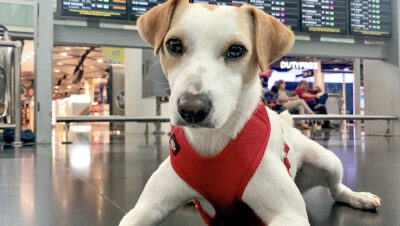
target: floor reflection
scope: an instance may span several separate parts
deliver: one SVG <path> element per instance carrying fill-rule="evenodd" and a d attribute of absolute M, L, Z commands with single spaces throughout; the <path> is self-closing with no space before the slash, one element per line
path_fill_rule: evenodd
<path fill-rule="evenodd" d="M 72 125 L 68 136 L 74 142 L 68 146 L 61 143 L 66 137 L 62 126 L 56 126 L 52 146 L 35 146 L 18 149 L 0 145 L 0 209 L 0 225 L 116 225 L 125 213 L 135 205 L 144 186 L 150 176 L 168 155 L 168 135 L 125 134 L 115 131 L 110 132 L 108 123 L 95 123 L 91 125 Z M 334 202 L 326 189 L 318 188 L 313 189 L 304 195 L 311 224 L 320 226 L 331 225 L 337 226 L 348 225 L 400 225 L 400 220 L 397 215 L 400 204 L 400 180 L 395 179 L 400 177 L 400 154 L 397 148 L 400 142 L 399 138 L 369 137 L 358 137 L 351 126 L 344 129 L 310 131 L 307 135 L 334 152 L 342 160 L 344 168 L 343 182 L 353 189 L 371 191 L 382 197 L 383 206 L 376 212 L 359 211 Z M 162 225 L 204 225 L 198 214 L 185 212 L 179 210 L 167 219 Z"/>

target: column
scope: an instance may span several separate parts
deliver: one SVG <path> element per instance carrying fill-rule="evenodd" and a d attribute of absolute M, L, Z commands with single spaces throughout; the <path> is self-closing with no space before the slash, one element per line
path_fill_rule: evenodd
<path fill-rule="evenodd" d="M 354 114 L 359 115 L 360 113 L 360 94 L 361 70 L 361 66 L 360 59 L 354 59 L 353 66 L 354 81 L 353 82 L 353 110 Z M 359 121 L 355 121 L 357 135 L 361 130 L 361 122 Z"/>
<path fill-rule="evenodd" d="M 51 143 L 52 131 L 52 92 L 53 86 L 52 75 L 53 65 L 52 67 L 53 59 L 53 0 L 34 0 L 34 37 L 35 59 L 34 89 L 35 93 L 34 97 L 35 103 L 35 127 L 36 143 L 43 144 L 47 144 Z"/>
<path fill-rule="evenodd" d="M 142 53 L 142 49 L 125 49 L 125 116 L 144 117 L 156 117 L 156 98 L 142 98 Z M 140 133 L 144 133 L 145 129 L 145 123 L 125 123 L 125 134 Z M 153 132 L 155 128 L 152 122 L 149 126 L 149 132 Z"/>
<path fill-rule="evenodd" d="M 365 115 L 400 115 L 400 107 L 399 103 L 400 91 L 399 87 L 400 85 L 400 71 L 398 67 L 385 61 L 377 60 L 363 60 L 364 70 L 363 70 L 364 78 L 365 102 Z M 367 135 L 379 134 L 383 134 L 386 132 L 387 122 L 383 121 L 365 121 L 365 131 Z M 393 121 L 390 129 L 392 135 L 400 135 L 400 121 Z"/>
<path fill-rule="evenodd" d="M 324 78 L 322 71 L 322 65 L 320 60 L 315 59 L 318 63 L 318 69 L 316 70 L 314 70 L 314 85 L 313 83 L 314 89 L 316 86 L 320 87 L 323 92 L 325 91 Z"/>

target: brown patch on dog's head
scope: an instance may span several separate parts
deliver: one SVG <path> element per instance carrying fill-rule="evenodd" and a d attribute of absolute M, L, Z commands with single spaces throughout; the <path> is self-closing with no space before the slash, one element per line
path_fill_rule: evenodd
<path fill-rule="evenodd" d="M 169 0 L 163 4 L 155 7 L 150 10 L 146 13 L 140 17 L 137 23 L 138 27 L 138 31 L 145 41 L 149 43 L 154 49 L 154 53 L 158 54 L 161 47 L 163 43 L 164 38 L 170 27 L 171 23 L 173 17 L 175 17 L 176 12 L 184 8 L 188 7 L 189 3 L 188 0 Z"/>
<path fill-rule="evenodd" d="M 252 30 L 255 36 L 254 41 L 255 48 L 258 62 L 261 71 L 265 72 L 269 64 L 270 64 L 279 59 L 286 54 L 287 54 L 292 47 L 294 43 L 294 36 L 293 32 L 272 16 L 269 15 L 263 11 L 252 6 L 246 5 L 238 9 L 244 11 L 251 16 L 253 25 Z"/>
<path fill-rule="evenodd" d="M 245 84 L 252 80 L 257 74 L 259 68 L 264 72 L 270 64 L 282 57 L 290 50 L 294 42 L 294 33 L 276 19 L 261 10 L 248 5 L 235 9 L 239 11 L 237 21 L 240 35 L 246 36 L 246 39 L 251 41 L 251 48 L 249 42 L 247 45 L 248 52 L 252 56 L 246 60 L 237 61 L 236 65 L 244 70 L 242 78 L 243 83 Z M 157 54 L 161 51 L 161 64 L 166 76 L 178 65 L 182 62 L 183 57 L 169 57 L 163 47 L 167 39 L 176 38 L 180 40 L 185 48 L 191 48 L 185 45 L 185 31 L 180 28 L 179 24 L 184 13 L 190 6 L 188 0 L 169 0 L 161 5 L 153 8 L 139 18 L 138 23 L 138 29 L 141 35 L 150 45 L 154 47 L 154 53 Z M 199 4 L 206 9 L 213 11 L 219 6 L 215 5 Z"/>
<path fill-rule="evenodd" d="M 248 50 L 251 55 L 251 56 L 248 63 L 244 66 L 245 68 L 244 72 L 242 76 L 242 84 L 246 84 L 251 81 L 256 74 L 257 74 L 259 66 L 257 54 L 257 50 L 255 40 L 256 35 L 254 31 L 254 25 L 252 16 L 245 10 L 242 9 L 245 7 L 241 6 L 243 7 L 238 8 L 239 12 L 237 20 L 239 31 L 242 35 L 246 36 L 247 39 L 250 40 L 251 44 L 252 44 L 251 49 Z"/>

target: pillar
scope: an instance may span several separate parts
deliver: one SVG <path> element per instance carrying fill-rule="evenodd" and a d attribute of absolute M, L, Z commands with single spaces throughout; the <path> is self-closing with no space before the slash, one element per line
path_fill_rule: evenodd
<path fill-rule="evenodd" d="M 354 76 L 353 87 L 353 110 L 354 114 L 359 115 L 361 111 L 361 104 L 360 106 L 361 101 L 360 97 L 361 69 L 361 64 L 360 59 L 354 59 L 353 66 L 353 72 Z M 356 128 L 356 132 L 359 133 L 360 133 L 361 129 L 361 122 L 359 121 L 355 121 Z"/>
<path fill-rule="evenodd" d="M 324 77 L 322 71 L 322 66 L 321 61 L 316 59 L 316 60 L 318 63 L 318 69 L 316 70 L 314 70 L 314 82 L 313 87 L 315 88 L 316 86 L 320 87 L 323 92 L 325 91 Z"/>
<path fill-rule="evenodd" d="M 400 115 L 400 107 L 399 103 L 400 91 L 400 71 L 398 67 L 385 61 L 377 60 L 364 60 L 364 79 L 365 101 L 365 115 Z M 386 132 L 387 124 L 385 121 L 365 121 L 365 130 L 366 134 L 383 134 Z M 390 129 L 392 135 L 400 135 L 400 121 L 393 121 Z"/>
<path fill-rule="evenodd" d="M 156 98 L 142 98 L 142 57 L 143 49 L 125 49 L 125 116 L 144 117 L 156 117 Z M 125 123 L 125 134 L 144 133 L 145 129 L 145 123 Z M 149 126 L 150 132 L 154 132 L 154 126 L 152 122 Z"/>
<path fill-rule="evenodd" d="M 35 105 L 35 127 L 36 143 L 43 144 L 50 144 L 52 135 L 52 99 L 53 81 L 52 79 L 53 75 L 52 70 L 53 72 L 53 0 L 34 0 L 34 38 L 35 60 L 34 86 L 35 96 L 34 94 Z"/>

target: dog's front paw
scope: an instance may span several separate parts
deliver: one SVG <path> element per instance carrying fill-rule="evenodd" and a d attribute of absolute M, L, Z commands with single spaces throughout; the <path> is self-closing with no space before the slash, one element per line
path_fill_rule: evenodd
<path fill-rule="evenodd" d="M 355 208 L 362 209 L 375 209 L 381 205 L 381 199 L 377 196 L 371 193 L 367 192 L 350 192 L 352 193 L 348 194 L 349 201 L 347 203 L 351 206 Z"/>

